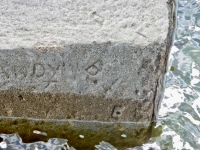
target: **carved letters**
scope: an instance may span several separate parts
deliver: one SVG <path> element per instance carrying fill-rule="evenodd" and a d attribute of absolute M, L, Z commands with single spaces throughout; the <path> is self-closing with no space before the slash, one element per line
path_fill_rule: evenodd
<path fill-rule="evenodd" d="M 40 81 L 45 82 L 49 82 L 53 81 L 54 82 L 58 82 L 54 79 L 53 79 L 56 75 L 60 76 L 56 78 L 60 78 L 61 74 L 60 72 L 62 71 L 61 64 L 53 65 L 49 64 L 35 63 L 31 64 L 31 63 L 29 64 L 22 65 L 18 64 L 19 65 L 4 66 L 0 65 L 0 82 L 4 82 L 2 81 L 10 78 L 10 79 L 15 81 L 16 80 L 24 80 L 26 79 L 31 81 L 31 79 L 34 79 L 34 81 L 37 81 L 37 79 Z"/>
<path fill-rule="evenodd" d="M 73 76 L 75 77 L 79 72 L 70 72 L 70 68 L 68 73 L 67 71 L 69 66 L 65 64 L 71 59 L 70 57 L 68 61 L 64 53 L 59 52 L 53 53 L 55 52 L 37 53 L 39 52 L 25 51 L 16 51 L 16 52 L 11 55 L 13 56 L 11 56 L 7 58 L 8 62 L 0 63 L 0 87 L 9 84 L 7 83 L 15 84 L 15 83 L 21 86 L 23 86 L 23 84 L 27 84 L 28 87 L 31 84 L 35 84 L 35 86 L 40 85 L 40 83 L 45 83 L 47 89 L 47 87 L 52 85 L 56 85 L 55 82 L 64 82 L 69 79 L 67 78 Z M 94 76 L 99 74 L 103 69 L 103 61 L 100 59 L 96 59 L 94 60 L 89 60 L 91 61 L 87 64 L 89 65 L 83 65 L 85 66 L 80 68 L 84 70 L 77 70 L 80 69 L 77 65 L 75 69 L 77 71 L 83 72 L 87 71 L 89 77 L 90 76 Z M 94 79 L 93 83 L 97 85 L 97 79 Z M 38 50 L 38 51 L 42 49 L 42 48 L 41 44 Z M 75 59 L 75 62 L 73 60 L 73 64 L 74 63 L 78 64 Z M 78 59 L 76 60 L 80 61 L 82 60 Z M 6 80 L 6 84 L 4 84 L 5 82 Z M 9 52 L 8 55 L 9 56 Z"/>
<path fill-rule="evenodd" d="M 35 77 L 40 77 L 44 75 L 45 71 L 45 69 L 43 65 L 38 63 L 35 63 L 33 66 L 33 75 L 37 76 Z"/>
<path fill-rule="evenodd" d="M 59 72 L 62 72 L 61 64 L 54 65 L 50 64 L 46 64 L 36 63 L 33 66 L 33 72 L 32 77 L 36 79 L 38 78 L 39 79 L 42 81 L 47 82 L 57 82 L 57 80 L 53 78 L 56 76 L 57 73 L 59 76 L 58 78 L 61 79 L 61 73 Z"/>
<path fill-rule="evenodd" d="M 49 64 L 48 63 L 48 67 L 50 68 L 52 69 L 50 69 L 52 73 L 52 77 L 50 78 L 52 78 L 56 75 L 56 71 L 57 72 L 60 70 L 62 69 L 60 69 L 61 65 L 54 66 Z"/>
<path fill-rule="evenodd" d="M 103 62 L 100 60 L 98 60 L 98 61 L 94 63 L 85 70 L 89 73 L 89 74 L 93 76 L 98 74 L 98 72 L 102 70 Z"/>
<path fill-rule="evenodd" d="M 0 76 L 5 79 L 8 79 L 9 78 L 9 74 L 5 71 L 3 66 L 0 65 Z"/>

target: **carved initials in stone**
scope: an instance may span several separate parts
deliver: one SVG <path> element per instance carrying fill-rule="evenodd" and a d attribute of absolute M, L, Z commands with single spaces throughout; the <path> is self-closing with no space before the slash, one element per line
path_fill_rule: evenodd
<path fill-rule="evenodd" d="M 5 71 L 3 67 L 0 65 L 0 75 L 1 73 L 4 78 L 5 76 L 7 80 L 9 78 L 9 74 Z"/>
<path fill-rule="evenodd" d="M 15 66 L 14 69 L 14 74 L 15 78 L 22 79 L 26 77 L 28 73 L 27 70 L 27 68 L 23 66 Z"/>
<path fill-rule="evenodd" d="M 102 70 L 103 63 L 102 60 L 99 60 L 93 64 L 86 69 L 86 70 L 89 74 L 93 76 L 97 74 L 98 72 Z"/>
<path fill-rule="evenodd" d="M 55 66 L 50 64 L 44 64 L 46 65 L 39 63 L 35 63 L 33 66 L 33 77 L 35 77 L 39 78 L 45 76 L 45 82 L 58 82 L 53 79 L 54 78 L 56 74 L 59 70 L 61 66 L 60 64 Z"/>
<path fill-rule="evenodd" d="M 52 74 L 53 72 L 52 79 L 54 77 L 56 73 L 59 69 L 60 65 L 59 65 L 55 67 L 51 66 L 53 65 L 48 64 L 49 68 L 51 68 Z"/>
<path fill-rule="evenodd" d="M 44 75 L 45 71 L 45 69 L 43 65 L 38 63 L 35 63 L 33 67 L 33 75 L 37 76 L 35 77 L 40 77 Z"/>

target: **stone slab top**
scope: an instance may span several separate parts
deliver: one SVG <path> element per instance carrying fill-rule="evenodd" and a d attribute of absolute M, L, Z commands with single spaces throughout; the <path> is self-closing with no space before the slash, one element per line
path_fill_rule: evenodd
<path fill-rule="evenodd" d="M 95 41 L 98 43 L 102 43 L 110 41 L 112 42 L 131 43 L 134 45 L 142 45 L 146 46 L 154 42 L 164 41 L 167 37 L 169 23 L 167 5 L 167 0 L 99 0 L 61 0 L 57 1 L 53 0 L 34 0 L 30 1 L 24 0 L 0 0 L 0 41 L 1 49 L 12 49 L 20 47 L 28 48 L 32 48 L 34 44 L 39 42 L 44 43 L 55 41 L 61 46 L 75 43 L 84 44 L 89 44 Z"/>

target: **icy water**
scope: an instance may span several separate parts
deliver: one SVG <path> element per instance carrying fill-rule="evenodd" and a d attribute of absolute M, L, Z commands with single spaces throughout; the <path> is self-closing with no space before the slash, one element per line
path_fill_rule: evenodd
<path fill-rule="evenodd" d="M 160 147 L 160 149 L 167 150 L 200 150 L 200 0 L 177 0 L 177 26 L 175 31 L 174 40 L 169 60 L 169 67 L 166 76 L 164 97 L 162 101 L 158 116 L 158 120 L 157 129 L 162 128 L 161 136 L 156 138 L 152 138 L 152 141 L 155 141 Z"/>
<path fill-rule="evenodd" d="M 155 130 L 155 132 L 149 142 L 140 147 L 131 148 L 128 150 L 150 150 L 150 147 L 155 150 L 200 150 L 200 0 L 177 0 L 177 26 L 174 35 L 174 41 L 171 50 L 168 67 L 168 71 L 165 78 L 165 92 L 162 100 L 160 106 L 157 123 Z M 47 143 L 39 142 L 28 144 L 23 144 L 18 134 L 9 134 L 11 135 L 0 134 L 0 137 L 4 140 L 0 144 L 0 150 L 7 149 L 11 150 L 18 149 L 22 150 L 29 149 L 33 150 L 46 149 L 60 149 L 73 150 L 73 147 L 69 147 L 67 144 L 67 140 L 52 138 Z M 94 145 L 94 149 L 105 150 L 116 150 L 113 146 L 106 142 L 102 142 L 98 145 Z M 38 134 L 46 134 L 36 131 L 34 131 Z"/>

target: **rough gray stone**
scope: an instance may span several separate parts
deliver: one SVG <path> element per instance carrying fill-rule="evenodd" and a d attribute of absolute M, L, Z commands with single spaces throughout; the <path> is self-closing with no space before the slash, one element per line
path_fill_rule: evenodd
<path fill-rule="evenodd" d="M 159 67 L 161 56 L 157 50 L 161 46 L 157 43 L 150 45 L 142 50 L 138 47 L 127 44 L 113 43 L 112 42 L 100 44 L 90 44 L 86 45 L 80 44 L 72 45 L 61 47 L 59 51 L 52 51 L 38 52 L 37 47 L 33 49 L 0 50 L 1 64 L 1 91 L 8 91 L 12 89 L 11 93 L 15 93 L 16 100 L 9 106 L 13 110 L 12 115 L 16 116 L 29 117 L 46 118 L 45 114 L 42 111 L 53 114 L 47 118 L 54 119 L 73 119 L 71 112 L 75 110 L 74 119 L 87 120 L 110 121 L 136 121 L 149 122 L 152 118 L 154 96 L 157 85 L 157 80 L 159 71 Z M 44 98 L 46 92 L 55 97 L 45 100 Z M 31 94 L 40 95 L 39 99 L 33 97 L 34 95 L 28 97 L 27 93 Z M 14 110 L 16 106 L 19 107 L 24 107 L 23 111 Z M 9 101 L 6 99 L 1 101 L 9 105 Z M 35 109 L 35 113 L 31 115 L 30 109 Z M 41 108 L 43 101 L 48 103 Z M 75 95 L 74 98 L 70 98 L 70 95 Z M 31 102 L 33 98 L 38 101 Z M 49 109 L 52 102 L 54 106 Z M 32 106 L 32 108 L 28 108 L 25 106 Z M 40 99 L 43 99 L 41 103 Z"/>
<path fill-rule="evenodd" d="M 162 93 L 162 82 L 171 42 L 174 25 L 173 8 L 173 0 L 145 0 L 141 1 L 135 0 L 98 0 L 94 1 L 84 0 L 65 0 L 55 1 L 51 0 L 39 1 L 35 0 L 31 1 L 21 0 L 0 0 L 0 7 L 0 97 L 0 116 L 22 117 L 44 119 L 65 119 L 95 121 L 112 122 L 142 122 L 148 126 L 155 118 L 159 101 Z"/>
<path fill-rule="evenodd" d="M 64 119 L 69 119 L 107 121 L 144 122 L 151 122 L 156 111 L 156 106 L 161 95 L 162 77 L 166 63 L 170 40 L 169 32 L 170 26 L 169 13 L 166 1 L 155 0 L 149 1 L 138 1 L 134 0 L 120 1 L 90 1 L 85 0 L 79 1 L 70 1 L 64 0 L 57 2 L 51 0 L 45 1 L 36 1 L 14 0 L 10 1 L 2 0 L 0 3 L 1 22 L 0 45 L 0 73 L 1 107 L 1 115 L 35 118 Z"/>

